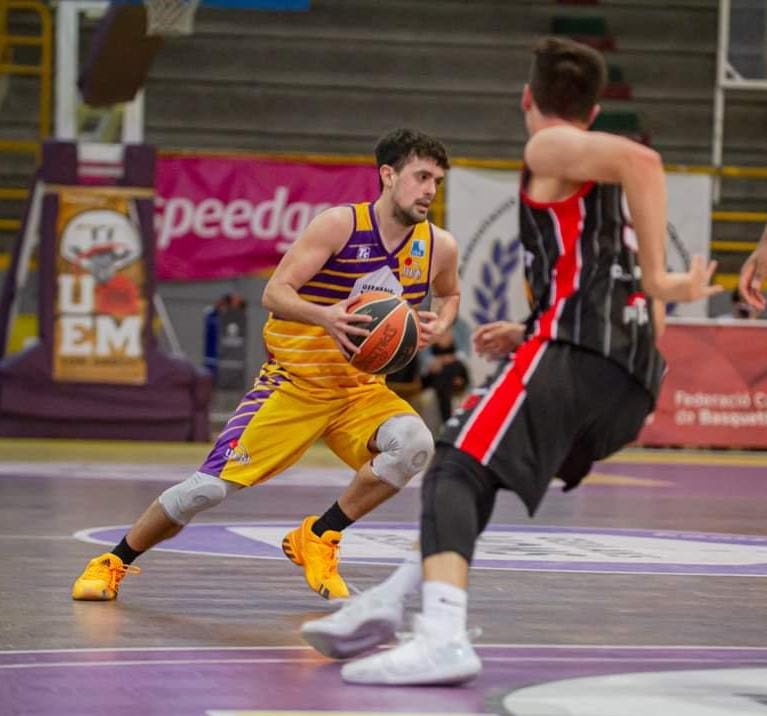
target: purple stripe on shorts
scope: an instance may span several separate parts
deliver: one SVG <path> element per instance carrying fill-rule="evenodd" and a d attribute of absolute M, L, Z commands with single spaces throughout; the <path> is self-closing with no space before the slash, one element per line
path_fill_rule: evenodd
<path fill-rule="evenodd" d="M 280 376 L 262 376 L 251 391 L 245 395 L 232 416 L 219 435 L 214 446 L 209 453 L 204 463 L 200 466 L 199 471 L 214 476 L 219 476 L 229 459 L 237 457 L 236 451 L 239 439 L 249 423 L 274 390 L 285 379 Z M 249 402 L 254 400 L 259 400 L 259 402 Z"/>

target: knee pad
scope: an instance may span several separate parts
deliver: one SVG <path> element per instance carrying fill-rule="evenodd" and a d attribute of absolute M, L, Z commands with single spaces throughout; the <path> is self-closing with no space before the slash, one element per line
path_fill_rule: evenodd
<path fill-rule="evenodd" d="M 421 418 L 415 415 L 407 414 L 392 417 L 381 425 L 376 436 L 376 446 L 380 452 L 371 462 L 372 472 L 380 479 L 398 489 L 403 488 L 413 476 L 426 468 L 434 452 L 434 442 L 431 433 Z"/>
<path fill-rule="evenodd" d="M 200 512 L 220 504 L 230 494 L 241 487 L 237 484 L 200 472 L 195 472 L 192 476 L 168 489 L 161 494 L 158 499 L 161 506 L 170 519 L 182 526 L 188 524 L 194 516 Z"/>

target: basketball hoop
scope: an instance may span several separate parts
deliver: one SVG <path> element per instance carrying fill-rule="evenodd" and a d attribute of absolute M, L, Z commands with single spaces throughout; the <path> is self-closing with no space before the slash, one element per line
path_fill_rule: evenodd
<path fill-rule="evenodd" d="M 147 36 L 189 35 L 193 33 L 195 12 L 201 0 L 143 0 L 147 15 Z"/>

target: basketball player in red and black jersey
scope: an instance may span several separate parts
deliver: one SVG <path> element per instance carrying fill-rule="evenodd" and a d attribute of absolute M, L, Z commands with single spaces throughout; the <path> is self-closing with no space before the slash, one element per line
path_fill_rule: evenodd
<path fill-rule="evenodd" d="M 709 284 L 715 265 L 695 256 L 687 273 L 669 274 L 665 268 L 666 192 L 663 167 L 658 153 L 625 138 L 587 130 L 599 111 L 597 100 L 606 82 L 605 60 L 593 49 L 565 39 L 549 38 L 536 45 L 529 84 L 524 89 L 522 104 L 528 133 L 520 195 L 520 225 L 533 310 L 525 326 L 498 324 L 478 330 L 474 343 L 479 352 L 506 354 L 494 377 L 472 393 L 447 423 L 423 483 L 421 529 L 423 610 L 414 623 L 414 638 L 391 650 L 345 664 L 341 676 L 352 683 L 433 684 L 461 682 L 476 676 L 482 666 L 466 635 L 467 577 L 477 538 L 487 525 L 499 489 L 514 491 L 533 515 L 555 474 L 572 490 L 589 472 L 592 462 L 605 457 L 633 440 L 654 406 L 664 365 L 655 345 L 652 300 L 682 302 L 699 300 L 722 290 Z M 402 594 L 419 582 L 421 564 L 411 561 L 402 565 L 387 581 L 358 597 L 334 615 L 303 625 L 306 640 L 330 655 L 350 656 L 389 636 L 402 619 Z"/>

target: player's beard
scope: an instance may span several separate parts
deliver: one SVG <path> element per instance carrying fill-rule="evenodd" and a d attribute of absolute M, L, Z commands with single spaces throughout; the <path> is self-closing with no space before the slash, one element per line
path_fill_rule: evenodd
<path fill-rule="evenodd" d="M 397 222 L 404 226 L 412 226 L 419 223 L 424 219 L 416 215 L 414 209 L 408 210 L 396 204 L 395 203 L 393 210 L 393 216 Z"/>

